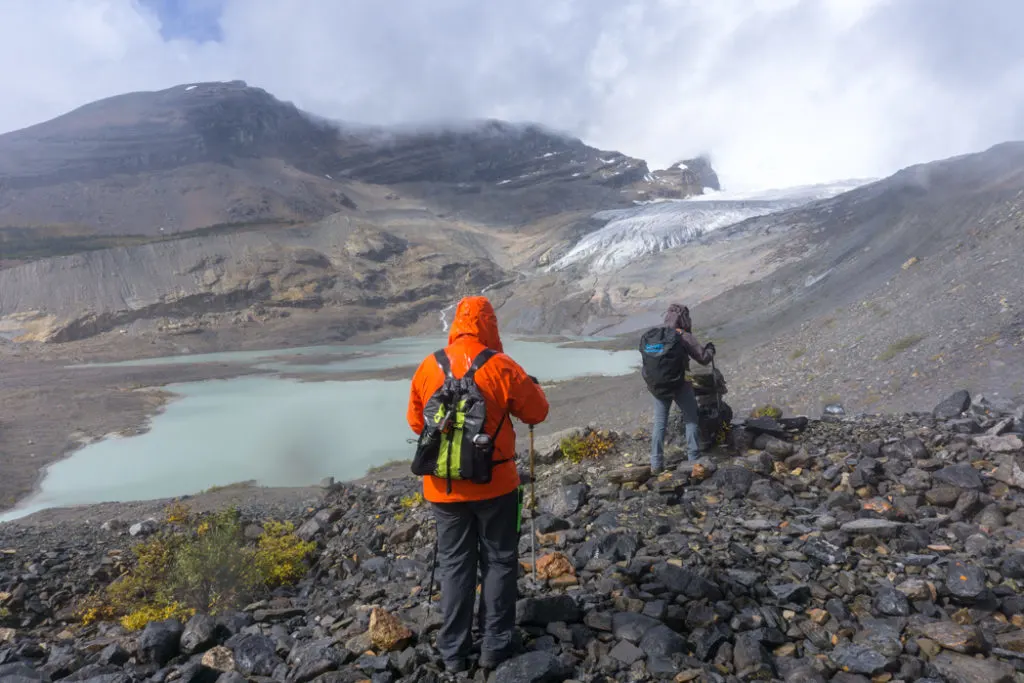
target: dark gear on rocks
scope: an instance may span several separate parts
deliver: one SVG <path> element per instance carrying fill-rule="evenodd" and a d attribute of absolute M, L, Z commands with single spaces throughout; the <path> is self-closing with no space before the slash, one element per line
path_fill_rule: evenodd
<path fill-rule="evenodd" d="M 492 668 L 512 654 L 518 574 L 519 477 L 515 462 L 515 432 L 510 416 L 532 426 L 546 420 L 549 407 L 546 397 L 535 379 L 503 352 L 494 309 L 485 297 L 466 297 L 459 303 L 449 333 L 449 344 L 443 351 L 425 358 L 412 378 L 407 416 L 410 427 L 420 438 L 413 470 L 422 476 L 424 498 L 432 504 L 437 528 L 437 555 L 440 574 L 443 623 L 437 635 L 437 647 L 449 671 L 464 671 L 470 650 L 478 571 L 482 574 L 479 621 L 482 639 L 480 665 Z M 479 448 L 480 436 L 486 436 L 487 448 Z"/>

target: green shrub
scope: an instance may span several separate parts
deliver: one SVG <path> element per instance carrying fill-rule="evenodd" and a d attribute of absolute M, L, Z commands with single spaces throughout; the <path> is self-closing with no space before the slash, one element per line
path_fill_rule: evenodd
<path fill-rule="evenodd" d="M 246 540 L 239 512 L 232 508 L 202 517 L 189 516 L 176 528 L 166 529 L 133 547 L 134 563 L 130 569 L 103 590 L 80 603 L 78 613 L 84 623 L 117 618 L 126 629 L 138 630 L 148 622 L 173 617 L 184 619 L 199 611 L 214 614 L 239 607 L 271 589 L 298 581 L 306 571 L 305 561 L 315 548 L 315 543 L 303 541 L 295 536 L 293 524 L 268 521 L 254 545 Z M 167 515 L 180 520 L 179 513 Z"/>
<path fill-rule="evenodd" d="M 424 502 L 424 499 L 422 493 L 417 491 L 415 493 L 404 496 L 400 499 L 400 504 L 402 508 L 407 510 L 418 506 Z"/>
<path fill-rule="evenodd" d="M 576 465 L 584 460 L 600 458 L 614 448 L 614 441 L 608 433 L 594 431 L 589 431 L 582 435 L 575 435 L 561 439 L 560 448 L 563 456 Z"/>
<path fill-rule="evenodd" d="M 893 358 L 900 353 L 909 349 L 916 345 L 925 338 L 925 335 L 911 335 L 900 339 L 893 343 L 883 352 L 878 356 L 878 360 L 883 361 L 887 361 Z"/>
<path fill-rule="evenodd" d="M 792 360 L 796 360 L 803 356 L 806 352 L 806 348 L 798 348 L 793 350 L 789 357 Z"/>
<path fill-rule="evenodd" d="M 783 413 L 782 409 L 772 404 L 766 404 L 756 408 L 750 413 L 750 417 L 754 419 L 765 417 L 774 419 L 778 419 L 782 417 Z"/>

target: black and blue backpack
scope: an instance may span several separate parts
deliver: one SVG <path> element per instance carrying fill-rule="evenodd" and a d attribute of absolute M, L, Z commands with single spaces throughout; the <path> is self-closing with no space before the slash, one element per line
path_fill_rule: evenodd
<path fill-rule="evenodd" d="M 670 399 L 684 381 L 689 365 L 689 357 L 679 334 L 674 328 L 659 326 L 647 330 L 640 339 L 639 350 L 642 360 L 641 374 L 651 394 L 662 399 Z"/>

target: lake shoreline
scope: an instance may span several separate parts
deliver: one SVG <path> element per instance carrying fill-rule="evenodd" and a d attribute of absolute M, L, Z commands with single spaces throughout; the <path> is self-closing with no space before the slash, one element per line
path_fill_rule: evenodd
<path fill-rule="evenodd" d="M 382 370 L 353 371 L 344 373 L 303 371 L 298 366 L 358 355 L 341 351 L 317 356 L 268 356 L 249 362 L 87 367 L 66 367 L 65 362 L 5 362 L 5 369 L 19 368 L 0 379 L 0 404 L 5 409 L 0 424 L 0 450 L 4 455 L 4 477 L 0 478 L 1 512 L 9 512 L 38 492 L 48 467 L 75 454 L 85 446 L 112 435 L 140 435 L 150 430 L 153 420 L 181 395 L 165 389 L 166 385 L 263 375 L 304 382 L 379 380 L 408 381 L 416 367 L 408 365 Z M 42 510 L 4 524 L 33 525 L 63 519 L 77 520 L 103 515 L 119 516 L 123 513 L 153 514 L 175 498 L 93 504 Z M 237 492 L 260 498 L 316 498 L 320 489 L 310 481 L 310 486 L 288 487 L 264 486 L 237 486 Z M 544 384 L 549 393 L 589 394 L 587 387 L 621 379 L 592 376 Z M 58 419 L 37 407 L 53 396 L 55 385 L 78 408 Z M 410 476 L 407 462 L 347 480 L 355 482 Z M 184 497 L 200 505 L 223 500 L 223 496 L 201 492 Z M 269 360 L 296 368 L 295 372 L 254 367 Z M 564 420 L 555 420 L 541 428 L 546 430 L 588 424 L 569 424 Z M 35 453 L 52 444 L 63 444 L 46 457 Z M 17 400 L 26 394 L 36 395 L 36 401 L 27 403 Z M 117 402 L 114 410 L 103 409 Z M 520 449 L 525 445 L 520 434 Z"/>

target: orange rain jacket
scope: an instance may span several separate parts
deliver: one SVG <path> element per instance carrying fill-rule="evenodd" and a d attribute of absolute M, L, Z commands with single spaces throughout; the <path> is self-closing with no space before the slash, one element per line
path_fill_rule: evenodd
<path fill-rule="evenodd" d="M 548 414 L 549 404 L 539 385 L 533 382 L 521 366 L 504 354 L 494 310 L 486 296 L 465 297 L 459 302 L 450 330 L 446 350 L 455 378 L 463 376 L 479 353 L 487 347 L 499 351 L 474 376 L 486 405 L 487 415 L 484 430 L 492 436 L 507 409 L 511 416 L 531 425 L 543 422 Z M 452 480 L 450 495 L 444 479 L 428 475 L 423 476 L 423 496 L 430 502 L 461 502 L 491 499 L 514 491 L 521 484 L 515 462 L 515 435 L 512 420 L 507 418 L 495 440 L 494 461 L 509 460 L 494 466 L 491 483 L 482 484 L 461 480 Z M 423 407 L 434 392 L 443 385 L 444 375 L 435 358 L 430 354 L 419 366 L 412 379 L 407 414 L 408 423 L 414 433 L 419 436 L 424 427 Z"/>

